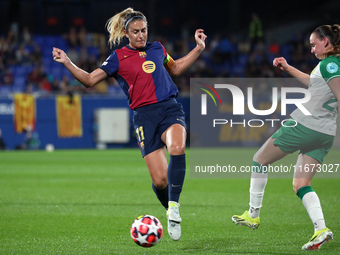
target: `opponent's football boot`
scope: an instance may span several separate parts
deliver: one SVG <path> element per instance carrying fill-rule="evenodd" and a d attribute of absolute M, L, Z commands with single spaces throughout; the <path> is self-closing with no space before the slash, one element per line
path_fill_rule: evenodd
<path fill-rule="evenodd" d="M 255 218 L 254 219 L 250 217 L 248 211 L 246 211 L 241 215 L 234 215 L 232 216 L 232 220 L 236 225 L 247 226 L 250 228 L 256 229 L 259 227 L 260 223 L 260 219 L 259 217 Z"/>
<path fill-rule="evenodd" d="M 333 239 L 333 234 L 330 229 L 326 228 L 315 232 L 314 234 L 308 243 L 305 244 L 302 248 L 302 250 L 315 250 L 320 249 L 321 246 L 326 242 L 328 242 Z"/>

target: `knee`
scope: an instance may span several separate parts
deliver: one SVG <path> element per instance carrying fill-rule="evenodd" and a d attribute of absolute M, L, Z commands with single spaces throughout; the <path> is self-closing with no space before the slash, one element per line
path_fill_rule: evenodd
<path fill-rule="evenodd" d="M 301 185 L 297 185 L 299 184 L 294 180 L 293 181 L 292 185 L 293 189 L 293 191 L 294 191 L 296 195 L 298 190 L 299 190 L 300 186 Z"/>
<path fill-rule="evenodd" d="M 253 159 L 253 163 L 254 162 L 260 163 L 258 161 L 257 154 L 254 155 L 252 161 Z"/>
<path fill-rule="evenodd" d="M 301 178 L 294 178 L 293 181 L 293 189 L 296 195 L 298 191 L 301 187 L 307 186 L 311 186 L 311 182 L 312 181 Z"/>
<path fill-rule="evenodd" d="M 154 186 L 158 189 L 162 189 L 166 188 L 168 184 L 167 178 L 166 176 L 164 177 L 153 178 L 153 180 L 152 181 Z"/>
<path fill-rule="evenodd" d="M 267 160 L 263 157 L 257 153 L 253 156 L 253 161 L 261 165 L 264 165 L 265 166 L 269 164 L 269 161 Z"/>
<path fill-rule="evenodd" d="M 172 155 L 181 155 L 185 154 L 185 144 L 171 143 L 171 144 L 168 148 L 169 154 Z"/>

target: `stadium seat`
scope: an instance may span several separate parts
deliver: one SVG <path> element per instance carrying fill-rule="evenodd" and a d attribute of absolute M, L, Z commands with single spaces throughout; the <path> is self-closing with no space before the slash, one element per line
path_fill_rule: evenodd
<path fill-rule="evenodd" d="M 44 66 L 48 66 L 52 65 L 54 61 L 52 57 L 52 53 L 51 56 L 44 56 L 42 61 L 44 65 Z"/>
<path fill-rule="evenodd" d="M 289 44 L 285 44 L 287 45 L 283 45 L 281 48 L 281 53 L 284 58 L 288 61 L 291 59 L 291 54 L 292 46 Z"/>
<path fill-rule="evenodd" d="M 65 40 L 60 36 L 46 36 L 46 48 L 50 48 L 52 51 L 52 47 L 56 47 L 60 48 L 65 49 L 68 45 L 67 41 Z"/>
<path fill-rule="evenodd" d="M 0 85 L 0 96 L 5 96 L 11 93 L 12 89 L 12 86 L 8 86 Z"/>
<path fill-rule="evenodd" d="M 34 42 L 40 46 L 41 47 L 43 47 L 45 43 L 45 36 L 39 35 L 37 35 L 33 37 Z"/>
<path fill-rule="evenodd" d="M 43 58 L 50 58 L 52 61 L 52 46 L 48 46 L 44 45 L 46 46 L 42 47 L 42 50 Z"/>
<path fill-rule="evenodd" d="M 99 54 L 99 49 L 96 47 L 89 47 L 88 46 L 87 51 L 90 56 L 92 54 L 96 56 L 96 58 Z"/>
<path fill-rule="evenodd" d="M 72 74 L 65 68 L 63 68 L 62 74 L 63 76 L 67 76 L 69 78 L 69 82 L 70 81 L 74 80 L 74 78 Z"/>
<path fill-rule="evenodd" d="M 55 78 L 61 80 L 63 75 L 63 69 L 61 68 L 52 68 L 49 74 L 50 74 Z"/>
<path fill-rule="evenodd" d="M 26 76 L 33 71 L 34 67 L 33 65 L 31 66 L 27 66 L 23 67 L 25 68 L 25 76 Z"/>
<path fill-rule="evenodd" d="M 19 86 L 20 87 L 21 87 L 26 85 L 26 77 L 24 76 L 16 76 L 14 82 L 14 84 Z"/>
<path fill-rule="evenodd" d="M 244 54 L 240 54 L 238 58 L 238 63 L 242 66 L 244 67 L 246 64 L 248 60 L 249 55 Z"/>
<path fill-rule="evenodd" d="M 233 76 L 242 77 L 244 77 L 244 68 L 240 65 L 235 65 L 233 68 L 232 73 L 233 71 Z"/>
<path fill-rule="evenodd" d="M 11 69 L 13 74 L 16 76 L 25 76 L 26 74 L 26 67 L 24 66 L 13 66 Z"/>

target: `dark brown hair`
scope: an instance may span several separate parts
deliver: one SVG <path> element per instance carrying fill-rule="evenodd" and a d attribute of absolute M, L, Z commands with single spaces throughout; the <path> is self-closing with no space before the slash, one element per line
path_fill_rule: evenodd
<path fill-rule="evenodd" d="M 326 54 L 327 56 L 336 55 L 340 56 L 340 26 L 337 24 L 333 24 L 335 25 L 322 25 L 316 28 L 313 32 L 320 40 L 324 39 L 326 37 L 332 45 L 334 47 L 332 51 Z"/>

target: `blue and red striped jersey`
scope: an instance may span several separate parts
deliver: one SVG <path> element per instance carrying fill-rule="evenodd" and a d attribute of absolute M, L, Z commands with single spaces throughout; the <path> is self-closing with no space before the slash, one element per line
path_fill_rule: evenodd
<path fill-rule="evenodd" d="M 127 45 L 120 49 L 115 50 L 105 61 L 100 68 L 106 72 L 110 76 L 115 78 L 128 97 L 129 104 L 131 109 L 134 109 L 142 106 L 164 101 L 169 99 L 178 95 L 178 90 L 170 76 L 164 65 L 164 61 L 167 56 L 167 52 L 160 42 L 156 42 L 152 43 L 148 42 L 144 48 L 138 49 L 133 49 Z"/>

